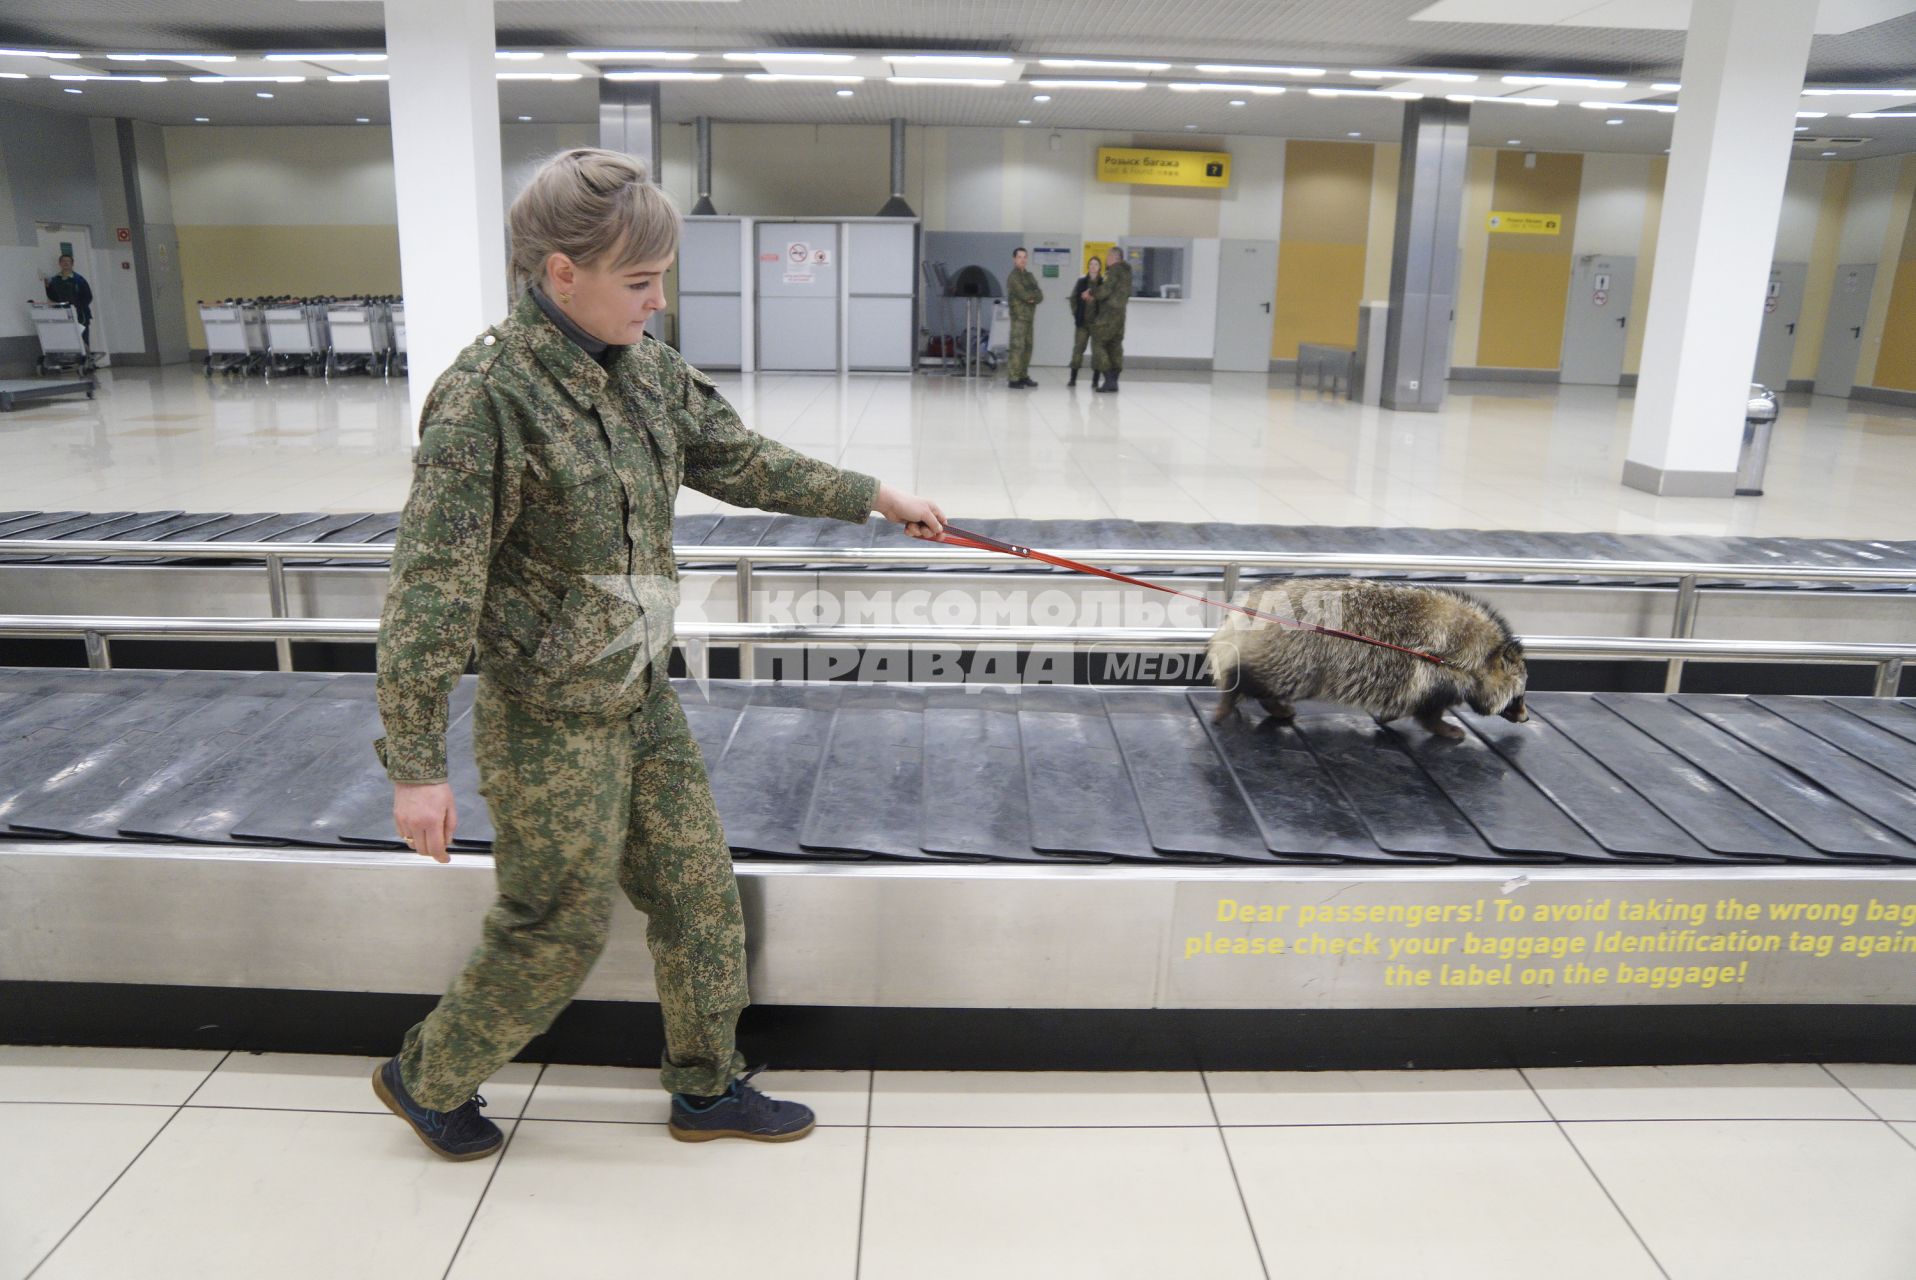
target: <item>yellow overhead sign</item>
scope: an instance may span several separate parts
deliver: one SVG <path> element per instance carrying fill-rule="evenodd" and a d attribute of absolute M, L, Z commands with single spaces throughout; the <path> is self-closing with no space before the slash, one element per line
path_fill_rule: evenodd
<path fill-rule="evenodd" d="M 1229 153 L 1109 147 L 1100 147 L 1097 152 L 1097 178 L 1104 182 L 1208 188 L 1227 188 L 1230 180 L 1230 158 Z"/>
<path fill-rule="evenodd" d="M 1560 234 L 1562 219 L 1560 214 L 1499 211 L 1492 210 L 1488 216 L 1488 230 L 1492 232 L 1554 236 Z"/>

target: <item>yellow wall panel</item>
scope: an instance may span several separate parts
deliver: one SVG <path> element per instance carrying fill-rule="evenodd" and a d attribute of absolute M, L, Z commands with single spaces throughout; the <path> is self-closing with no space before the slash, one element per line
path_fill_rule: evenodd
<path fill-rule="evenodd" d="M 1499 252 L 1493 247 L 1485 266 L 1482 320 L 1477 363 L 1488 368 L 1560 369 L 1563 325 L 1572 258 L 1568 252 L 1554 254 Z"/>
<path fill-rule="evenodd" d="M 359 293 L 396 295 L 401 292 L 397 229 L 393 226 L 233 226 L 179 225 L 178 229 L 183 297 L 191 347 L 204 348 L 205 338 L 198 314 L 197 301 L 273 294 L 343 296 Z"/>
<path fill-rule="evenodd" d="M 1295 358 L 1299 341 L 1353 345 L 1356 337 L 1357 307 L 1363 296 L 1375 158 L 1372 145 L 1291 140 L 1286 147 L 1272 356 L 1281 359 Z"/>
<path fill-rule="evenodd" d="M 1361 243 L 1326 244 L 1286 240 L 1280 245 L 1278 274 L 1279 282 L 1273 330 L 1273 358 L 1295 359 L 1299 341 L 1355 345 L 1357 326 L 1357 306 L 1362 290 L 1365 266 L 1365 246 Z"/>
<path fill-rule="evenodd" d="M 1916 254 L 1903 259 L 1897 267 L 1888 302 L 1883 341 L 1876 368 L 1873 386 L 1916 391 Z M 1916 218 L 1912 218 L 1912 227 L 1916 229 Z"/>
<path fill-rule="evenodd" d="M 1486 260 L 1477 362 L 1481 367 L 1560 368 L 1563 323 L 1582 174 L 1581 154 L 1537 153 L 1534 167 L 1526 167 L 1523 152 L 1505 151 L 1497 153 L 1491 207 L 1498 210 L 1557 214 L 1562 220 L 1559 236 L 1490 234 Z"/>
<path fill-rule="evenodd" d="M 1867 374 L 1868 385 L 1916 390 L 1916 302 L 1912 302 L 1916 284 L 1910 277 L 1916 256 L 1916 156 L 1910 156 L 1903 162 L 1880 258 L 1879 281 L 1865 326 L 1863 370 L 1870 370 L 1869 354 L 1873 343 L 1876 356 L 1873 371 Z M 1893 271 L 1894 280 L 1882 280 Z"/>

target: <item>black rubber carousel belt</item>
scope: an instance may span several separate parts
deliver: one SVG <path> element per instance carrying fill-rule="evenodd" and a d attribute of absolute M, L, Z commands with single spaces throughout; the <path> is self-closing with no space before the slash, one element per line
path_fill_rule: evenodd
<path fill-rule="evenodd" d="M 1097 689 L 1032 685 L 1019 690 L 1018 715 L 1034 847 L 1042 851 L 1097 853 L 1115 858 L 1154 861 L 1216 861 L 1164 852 L 1154 848 L 1116 738 Z"/>
<path fill-rule="evenodd" d="M 1239 705 L 1223 724 L 1213 720 L 1218 694 L 1194 690 L 1186 695 L 1255 818 L 1266 848 L 1292 862 L 1367 862 L 1402 863 L 1405 858 L 1380 848 L 1353 806 L 1318 763 L 1295 730 Z"/>
<path fill-rule="evenodd" d="M 82 768 L 70 766 L 37 791 L 20 796 L 11 820 L 17 828 L 102 840 L 119 838 L 127 815 L 148 800 L 167 791 L 222 755 L 264 719 L 276 716 L 326 681 L 324 676 L 239 673 L 195 673 L 227 677 L 217 682 L 172 681 L 144 699 L 142 719 L 115 741 L 96 750 Z"/>
<path fill-rule="evenodd" d="M 1435 737 L 1410 727 L 1403 734 L 1414 757 L 1428 775 L 1492 847 L 1505 854 L 1526 854 L 1577 861 L 1606 862 L 1642 860 L 1607 850 L 1498 753 L 1473 734 L 1455 742 Z"/>
<path fill-rule="evenodd" d="M 1916 707 L 1912 707 L 1908 699 L 1838 698 L 1829 700 L 1832 704 L 1876 727 L 1912 743 L 1916 743 Z"/>
<path fill-rule="evenodd" d="M 331 798 L 355 780 L 379 769 L 371 744 L 382 732 L 369 677 L 357 698 L 342 697 L 339 685 L 308 702 L 300 715 L 284 722 L 297 736 L 280 748 L 298 764 L 296 768 L 283 767 L 279 759 L 232 804 L 232 819 L 224 824 L 224 837 L 237 842 L 308 843 L 315 813 L 329 805 Z M 390 809 L 383 828 L 390 832 Z"/>
<path fill-rule="evenodd" d="M 986 857 L 998 861 L 1055 862 L 1109 862 L 1109 857 L 1089 852 L 1039 851 L 1034 846 L 1018 714 L 1018 690 L 1009 687 L 977 686 L 969 688 L 935 687 L 926 688 L 922 833 L 921 844 L 928 853 Z"/>
<path fill-rule="evenodd" d="M 342 736 L 326 754 L 313 761 L 304 777 L 312 784 L 283 797 L 272 797 L 233 823 L 232 839 L 315 845 L 366 845 L 394 849 L 403 847 L 393 823 L 394 790 L 372 747 L 377 728 L 370 736 Z M 463 846 L 490 841 L 490 831 L 475 784 L 461 776 L 472 764 L 471 711 L 477 679 L 465 676 L 450 696 L 446 750 L 450 779 L 455 791 L 456 826 L 453 843 Z"/>
<path fill-rule="evenodd" d="M 1661 695 L 1599 694 L 1597 700 L 1657 739 L 1811 845 L 1832 857 L 1870 861 L 1916 860 L 1916 847 L 1869 819 L 1805 777 Z"/>
<path fill-rule="evenodd" d="M 865 854 L 905 860 L 950 860 L 950 855 L 927 853 L 922 844 L 923 754 L 925 750 L 924 690 L 901 685 L 848 685 L 839 698 L 800 832 L 800 846 L 808 852 Z M 982 855 L 966 854 L 969 860 L 982 861 Z"/>
<path fill-rule="evenodd" d="M 221 518 L 218 513 L 175 513 L 165 518 L 145 523 L 131 524 L 109 533 L 91 534 L 87 536 L 113 540 L 140 542 L 172 540 L 197 540 L 196 533 Z M 126 561 L 127 557 L 101 556 L 62 557 L 63 564 L 93 564 Z"/>
<path fill-rule="evenodd" d="M 1154 847 L 1165 853 L 1254 862 L 1285 861 L 1270 850 L 1229 766 L 1218 753 L 1184 691 L 1138 689 L 1104 695 L 1105 708 Z"/>
<path fill-rule="evenodd" d="M 1828 857 L 1749 804 L 1676 752 L 1585 694 L 1546 693 L 1527 696 L 1530 714 L 1555 726 L 1677 824 L 1703 846 L 1736 862 L 1828 862 Z"/>
<path fill-rule="evenodd" d="M 24 523 L 8 531 L 6 536 L 21 539 L 44 540 L 65 538 L 92 539 L 94 530 L 106 529 L 137 513 L 125 512 L 90 513 L 80 512 L 48 513 L 48 519 Z M 22 553 L 5 556 L 4 562 L 16 564 L 37 563 L 51 558 L 42 554 Z"/>
<path fill-rule="evenodd" d="M 122 710 L 179 673 L 160 671 L 86 671 L 61 672 L 53 692 L 12 708 L 0 736 L 0 822 L 10 819 L 18 796 L 33 789 L 86 752 L 94 744 L 118 735 L 110 725 L 95 731 L 93 721 Z"/>
<path fill-rule="evenodd" d="M 333 675 L 278 719 L 241 739 L 232 750 L 171 791 L 135 808 L 123 819 L 122 832 L 129 836 L 204 842 L 227 842 L 235 823 L 258 811 L 266 798 L 296 792 L 313 763 L 348 737 L 369 742 L 379 735 L 372 674 Z"/>
<path fill-rule="evenodd" d="M 698 681 L 685 679 L 672 681 L 693 736 L 701 751 L 708 773 L 717 768 L 728 747 L 744 708 L 750 700 L 753 686 L 749 683 L 736 681 Z"/>
<path fill-rule="evenodd" d="M 1549 722 L 1535 716 L 1525 723 L 1516 725 L 1500 718 L 1465 715 L 1465 722 L 1569 817 L 1592 836 L 1601 846 L 1622 857 L 1645 861 L 1723 862 L 1729 857 L 1706 848 Z"/>
<path fill-rule="evenodd" d="M 801 846 L 798 829 L 811 803 L 837 703 L 846 686 L 830 683 L 769 683 L 754 688 L 722 760 L 706 762 L 715 799 L 728 841 L 735 851 L 776 857 L 799 858 L 816 857 Z M 842 852 L 831 856 L 842 858 L 866 856 Z"/>
<path fill-rule="evenodd" d="M 1508 854 L 1492 848 L 1414 760 L 1403 737 L 1362 715 L 1336 712 L 1305 703 L 1294 722 L 1304 742 L 1355 809 L 1380 848 L 1409 857 L 1446 861 L 1535 862 L 1562 860 L 1534 854 Z"/>
<path fill-rule="evenodd" d="M 1916 741 L 1901 737 L 1850 713 L 1824 699 L 1811 696 L 1759 696 L 1751 701 L 1860 759 L 1906 787 L 1916 788 Z"/>
<path fill-rule="evenodd" d="M 1709 723 L 1800 774 L 1820 788 L 1879 823 L 1890 832 L 1916 833 L 1916 789 L 1896 784 L 1870 763 L 1744 698 L 1701 698 L 1694 695 L 1678 695 L 1674 700 Z M 1894 856 L 1901 861 L 1916 860 L 1916 846 Z"/>

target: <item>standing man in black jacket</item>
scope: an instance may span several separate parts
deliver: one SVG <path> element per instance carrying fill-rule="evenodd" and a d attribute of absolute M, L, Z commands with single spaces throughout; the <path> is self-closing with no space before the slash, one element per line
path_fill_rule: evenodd
<path fill-rule="evenodd" d="M 1102 267 L 1101 258 L 1094 256 L 1088 259 L 1086 274 L 1078 279 L 1072 288 L 1072 307 L 1075 329 L 1070 365 L 1070 375 L 1067 386 L 1075 386 L 1087 345 L 1091 342 L 1091 324 L 1096 312 L 1093 291 L 1100 282 Z M 1093 388 L 1097 387 L 1099 378 L 1094 366 Z"/>
<path fill-rule="evenodd" d="M 82 330 L 83 346 L 90 351 L 90 327 L 93 293 L 87 280 L 74 271 L 74 260 L 71 254 L 62 254 L 58 260 L 58 274 L 45 279 L 45 294 L 50 303 L 72 305 Z"/>

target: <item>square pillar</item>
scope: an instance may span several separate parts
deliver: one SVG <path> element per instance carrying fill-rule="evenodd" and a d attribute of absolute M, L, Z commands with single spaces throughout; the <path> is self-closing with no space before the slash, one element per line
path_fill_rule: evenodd
<path fill-rule="evenodd" d="M 407 309 L 409 388 L 416 440 L 419 413 L 435 380 L 487 326 L 503 320 L 508 310 L 501 149 L 493 0 L 385 0 L 390 101 L 402 284 Z"/>

